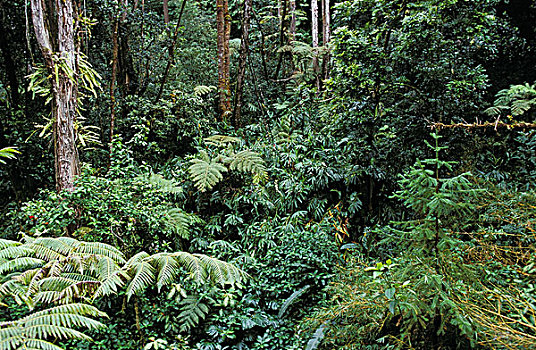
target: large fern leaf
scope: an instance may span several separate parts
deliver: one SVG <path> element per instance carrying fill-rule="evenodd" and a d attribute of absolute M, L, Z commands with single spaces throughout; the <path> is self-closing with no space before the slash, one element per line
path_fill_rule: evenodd
<path fill-rule="evenodd" d="M 198 296 L 190 295 L 185 298 L 180 302 L 181 308 L 181 312 L 178 317 L 181 323 L 181 331 L 187 332 L 191 328 L 197 326 L 198 323 L 205 318 L 209 310 L 208 305 L 203 302 L 203 298 Z"/>
<path fill-rule="evenodd" d="M 163 176 L 156 174 L 152 174 L 149 176 L 144 178 L 147 182 L 157 189 L 162 192 L 176 194 L 182 193 L 182 187 L 174 180 L 170 180 L 163 178 Z"/>
<path fill-rule="evenodd" d="M 258 153 L 251 151 L 246 150 L 239 152 L 230 157 L 231 159 L 229 166 L 231 170 L 237 170 L 241 172 L 248 172 L 256 174 L 265 174 L 266 170 L 263 159 L 259 155 Z"/>
<path fill-rule="evenodd" d="M 215 146 L 220 147 L 226 147 L 230 144 L 236 143 L 240 141 L 240 139 L 238 138 L 225 135 L 214 135 L 204 139 L 206 144 Z"/>
<path fill-rule="evenodd" d="M 46 339 L 82 339 L 91 340 L 91 338 L 73 328 L 85 328 L 91 330 L 104 327 L 104 325 L 93 318 L 98 317 L 106 317 L 108 316 L 91 305 L 77 303 L 58 306 L 38 312 L 33 313 L 18 320 L 0 323 L 0 350 L 31 349 L 62 349 Z"/>
<path fill-rule="evenodd" d="M 189 168 L 190 177 L 194 182 L 196 187 L 202 192 L 204 192 L 211 189 L 224 178 L 222 173 L 227 172 L 227 168 L 222 164 L 214 160 L 197 159 L 197 158 L 190 161 L 191 164 Z"/>
<path fill-rule="evenodd" d="M 127 297 L 128 301 L 133 295 L 138 294 L 149 287 L 154 285 L 156 276 L 156 272 L 149 259 L 144 259 L 137 264 L 133 270 L 135 273 L 131 280 L 128 283 L 126 291 Z"/>
<path fill-rule="evenodd" d="M 202 222 L 198 217 L 192 214 L 189 214 L 178 208 L 169 208 L 165 213 L 163 221 L 170 231 L 182 238 L 189 238 L 190 234 L 190 227 L 192 224 Z"/>

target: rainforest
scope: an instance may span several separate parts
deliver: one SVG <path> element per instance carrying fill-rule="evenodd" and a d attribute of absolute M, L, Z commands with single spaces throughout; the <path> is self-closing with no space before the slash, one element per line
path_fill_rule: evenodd
<path fill-rule="evenodd" d="M 0 350 L 33 349 L 151 350 L 373 350 L 536 349 L 536 3 L 525 0 L 0 0 Z"/>

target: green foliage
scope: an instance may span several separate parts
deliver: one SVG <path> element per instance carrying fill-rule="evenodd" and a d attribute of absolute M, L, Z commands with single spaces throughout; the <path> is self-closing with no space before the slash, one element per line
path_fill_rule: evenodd
<path fill-rule="evenodd" d="M 4 350 L 25 349 L 59 350 L 63 349 L 47 339 L 79 339 L 92 340 L 87 336 L 73 328 L 85 328 L 91 330 L 104 327 L 103 324 L 91 318 L 94 317 L 106 317 L 106 314 L 92 306 L 85 304 L 74 303 L 58 306 L 34 313 L 14 321 L 0 322 L 0 349 Z"/>
<path fill-rule="evenodd" d="M 23 243 L 3 241 L 4 248 L 0 252 L 0 270 L 2 274 L 9 277 L 0 286 L 0 292 L 3 297 L 12 296 L 25 302 L 31 307 L 40 302 L 47 304 L 54 302 L 69 303 L 79 299 L 90 301 L 97 298 L 117 293 L 120 288 L 126 287 L 126 295 L 128 299 L 150 287 L 155 286 L 160 289 L 177 281 L 183 269 L 189 279 L 198 284 L 209 281 L 222 285 L 240 283 L 245 274 L 232 265 L 205 255 L 182 252 L 149 254 L 141 251 L 127 260 L 119 250 L 109 245 L 98 242 L 84 242 L 65 237 L 53 238 L 35 238 L 27 237 Z"/>
<path fill-rule="evenodd" d="M 219 153 L 217 153 L 211 158 L 206 150 L 200 150 L 199 155 L 200 158 L 195 158 L 190 161 L 189 173 L 197 188 L 202 192 L 211 189 L 224 178 L 222 173 L 232 170 L 242 172 L 248 172 L 254 174 L 257 181 L 266 177 L 267 175 L 263 160 L 257 153 L 247 150 L 236 152 L 233 145 L 238 139 L 226 136 L 216 135 L 206 139 L 207 145 L 214 146 L 220 148 Z"/>
<path fill-rule="evenodd" d="M 486 114 L 500 116 L 504 110 L 512 115 L 509 118 L 522 116 L 532 108 L 536 103 L 536 85 L 530 85 L 527 83 L 523 85 L 513 85 L 508 89 L 504 89 L 498 92 L 493 106 L 485 110 Z"/>
<path fill-rule="evenodd" d="M 9 159 L 13 159 L 15 158 L 17 153 L 21 153 L 15 148 L 11 147 L 7 147 L 0 149 L 0 164 L 5 164 L 5 160 L 1 158 Z"/>
<path fill-rule="evenodd" d="M 499 260 L 475 260 L 471 252 L 482 244 L 478 241 L 468 241 L 461 239 L 469 228 L 475 225 L 474 210 L 477 196 L 481 197 L 465 174 L 447 177 L 439 176 L 452 170 L 452 162 L 439 161 L 439 152 L 442 148 L 435 144 L 436 158 L 417 162 L 399 181 L 401 188 L 396 194 L 412 212 L 412 220 L 393 222 L 389 226 L 376 228 L 371 234 L 378 242 L 375 247 L 381 255 L 397 257 L 368 267 L 366 258 L 355 260 L 343 274 L 343 280 L 334 284 L 331 289 L 334 297 L 332 306 L 317 313 L 317 324 L 327 325 L 327 344 L 344 348 L 380 347 L 382 343 L 397 348 L 417 347 L 426 348 L 439 346 L 447 348 L 474 347 L 478 344 L 501 348 L 506 344 L 521 348 L 530 342 L 531 324 L 510 326 L 519 329 L 505 328 L 509 338 L 507 342 L 500 341 L 501 328 L 492 325 L 503 324 L 501 312 L 493 311 L 486 313 L 485 300 L 501 299 L 498 294 L 515 301 L 509 311 L 511 315 L 522 308 L 523 298 L 513 291 L 499 287 L 487 278 L 482 278 L 482 270 L 491 276 L 501 272 Z M 436 142 L 440 138 L 434 134 Z"/>

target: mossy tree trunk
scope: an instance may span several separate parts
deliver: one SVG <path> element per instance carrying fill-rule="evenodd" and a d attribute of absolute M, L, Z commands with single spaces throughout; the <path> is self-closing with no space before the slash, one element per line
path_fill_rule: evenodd
<path fill-rule="evenodd" d="M 66 190 L 73 191 L 75 177 L 80 173 L 78 153 L 76 146 L 76 137 L 75 124 L 77 109 L 77 100 L 78 88 L 77 79 L 78 69 L 75 37 L 77 18 L 72 0 L 57 0 L 50 2 L 48 8 L 43 0 L 31 0 L 32 18 L 36 37 L 48 71 L 51 77 L 50 79 L 52 98 L 53 135 L 54 145 L 56 187 L 58 191 Z M 50 31 L 49 22 L 54 30 Z M 57 36 L 51 36 L 51 32 Z"/>

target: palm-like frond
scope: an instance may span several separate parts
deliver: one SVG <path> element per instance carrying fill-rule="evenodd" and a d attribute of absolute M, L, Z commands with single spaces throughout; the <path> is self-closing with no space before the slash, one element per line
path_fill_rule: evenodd
<path fill-rule="evenodd" d="M 536 84 L 532 85 L 527 84 L 521 85 L 512 85 L 510 88 L 499 91 L 496 96 L 496 100 L 494 102 L 494 106 L 488 108 L 484 111 L 489 115 L 500 115 L 502 111 L 509 110 L 513 116 L 518 116 L 522 115 L 528 111 L 533 107 L 536 106 Z"/>
<path fill-rule="evenodd" d="M 229 170 L 234 170 L 242 172 L 248 172 L 254 174 L 254 181 L 259 181 L 267 177 L 267 174 L 263 159 L 257 153 L 250 150 L 235 151 L 233 143 L 238 142 L 238 138 L 220 135 L 215 135 L 205 139 L 206 144 L 222 148 L 215 157 L 211 158 L 205 150 L 200 151 L 198 157 L 191 160 L 189 169 L 190 177 L 194 182 L 196 187 L 202 192 L 212 189 L 218 183 L 223 179 L 223 173 Z"/>
<path fill-rule="evenodd" d="M 133 295 L 138 294 L 142 291 L 151 286 L 154 285 L 156 276 L 156 270 L 151 264 L 150 260 L 145 259 L 134 266 L 133 271 L 136 272 L 128 284 L 126 291 L 127 295 L 127 299 L 130 299 Z"/>
<path fill-rule="evenodd" d="M 0 164 L 5 164 L 5 162 L 2 158 L 8 159 L 12 159 L 16 157 L 14 156 L 19 153 L 21 153 L 15 148 L 11 147 L 8 147 L 0 149 Z"/>
<path fill-rule="evenodd" d="M 190 227 L 192 224 L 201 222 L 203 221 L 193 214 L 189 214 L 178 208 L 170 208 L 165 211 L 163 222 L 168 228 L 171 231 L 182 238 L 188 238 L 190 235 Z"/>
<path fill-rule="evenodd" d="M 191 164 L 189 168 L 190 176 L 195 183 L 195 186 L 202 192 L 204 192 L 211 189 L 224 178 L 222 173 L 227 172 L 227 168 L 222 164 L 214 160 L 198 159 L 192 159 L 190 162 Z"/>
<path fill-rule="evenodd" d="M 258 174 L 265 174 L 266 170 L 263 159 L 259 155 L 258 153 L 248 150 L 244 150 L 233 155 L 230 162 L 229 166 L 231 170 L 237 170 L 241 172 L 248 172 Z"/>
<path fill-rule="evenodd" d="M 0 297 L 11 296 L 18 302 L 25 302 L 31 309 L 38 303 L 43 304 L 56 303 L 68 305 L 76 301 L 83 300 L 90 302 L 100 297 L 116 293 L 125 286 L 128 299 L 155 285 L 159 290 L 178 281 L 182 277 L 199 284 L 208 282 L 223 285 L 240 283 L 246 274 L 234 266 L 217 259 L 200 254 L 191 254 L 186 252 L 160 253 L 153 255 L 141 252 L 133 256 L 126 262 L 121 252 L 113 247 L 98 242 L 90 243 L 64 237 L 56 238 L 41 237 L 43 238 L 25 238 L 24 244 L 4 243 L 0 253 L 4 260 L 0 264 L 0 268 L 3 275 L 0 284 Z M 52 324 L 35 335 L 40 339 L 50 336 L 63 337 L 83 337 L 78 333 L 62 328 L 67 326 L 59 324 Z M 12 323 L 9 329 L 13 331 L 20 323 Z"/>
<path fill-rule="evenodd" d="M 45 350 L 52 349 L 56 350 L 61 348 L 48 341 L 49 338 L 66 339 L 86 339 L 90 340 L 91 338 L 81 332 L 74 329 L 79 327 L 91 330 L 104 327 L 103 324 L 92 318 L 99 317 L 107 317 L 107 315 L 92 306 L 84 304 L 68 304 L 55 307 L 31 314 L 18 320 L 0 323 L 0 350 L 29 349 L 41 349 Z"/>
<path fill-rule="evenodd" d="M 166 179 L 162 176 L 157 174 L 152 174 L 145 178 L 147 182 L 157 189 L 162 192 L 176 194 L 182 193 L 182 187 L 174 180 L 170 180 Z"/>
<path fill-rule="evenodd" d="M 191 328 L 196 326 L 199 322 L 205 318 L 209 310 L 208 305 L 203 302 L 202 297 L 196 296 L 188 296 L 180 302 L 181 308 L 181 312 L 178 316 L 182 324 L 181 327 L 181 331 L 187 331 Z"/>
<path fill-rule="evenodd" d="M 226 147 L 230 144 L 240 141 L 240 139 L 238 138 L 225 135 L 215 135 L 205 138 L 205 142 L 206 144 L 215 146 L 220 147 Z"/>

